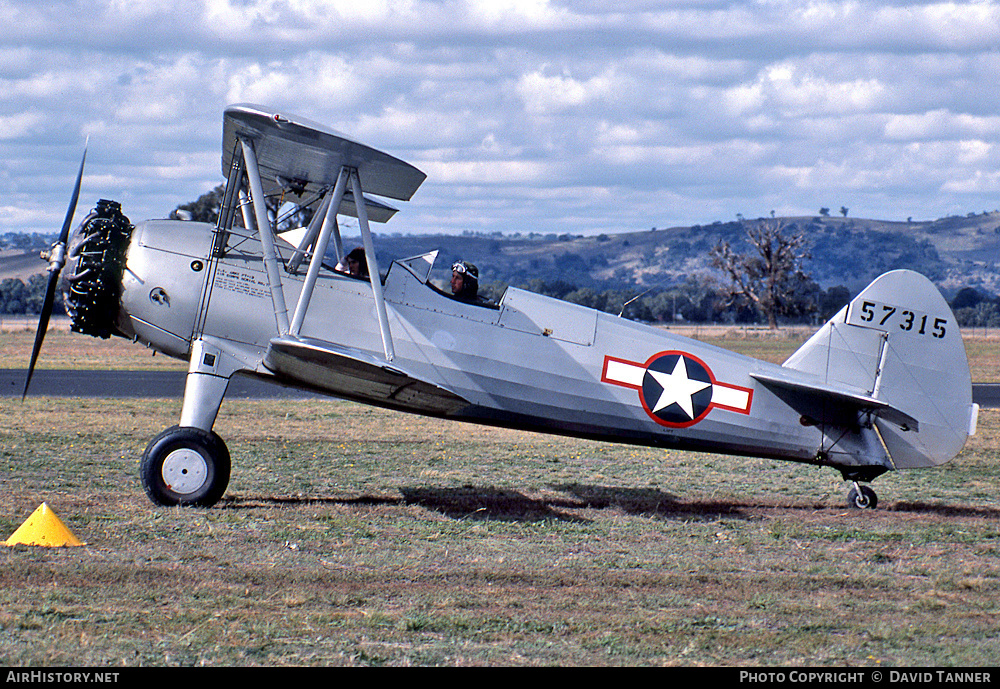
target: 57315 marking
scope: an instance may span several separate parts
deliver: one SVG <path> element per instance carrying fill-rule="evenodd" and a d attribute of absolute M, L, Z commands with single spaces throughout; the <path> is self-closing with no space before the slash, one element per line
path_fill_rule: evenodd
<path fill-rule="evenodd" d="M 865 327 L 872 327 L 889 332 L 897 330 L 919 335 L 927 335 L 939 339 L 943 339 L 947 333 L 948 318 L 936 317 L 932 315 L 911 309 L 905 309 L 892 305 L 863 299 L 860 304 L 854 305 L 848 318 L 848 323 Z"/>

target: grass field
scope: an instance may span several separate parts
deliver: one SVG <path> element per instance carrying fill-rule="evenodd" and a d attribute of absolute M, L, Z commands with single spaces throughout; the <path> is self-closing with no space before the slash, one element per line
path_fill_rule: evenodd
<path fill-rule="evenodd" d="M 153 508 L 136 479 L 138 458 L 149 438 L 179 418 L 180 400 L 27 399 L 0 399 L 0 531 L 4 539 L 44 500 L 87 546 L 77 548 L 0 547 L 0 665 L 624 665 L 993 666 L 1000 660 L 1000 471 L 997 466 L 1000 415 L 990 410 L 980 415 L 980 431 L 956 460 L 938 469 L 889 474 L 876 481 L 881 507 L 872 513 L 846 509 L 845 486 L 833 471 L 792 464 L 620 446 L 444 422 L 336 401 L 274 402 L 225 401 L 216 427 L 235 459 L 227 497 L 213 509 Z M 76 365 L 97 356 L 85 351 L 95 340 L 67 335 L 46 340 L 46 352 Z M 798 345 L 769 338 L 728 337 L 725 343 L 779 361 Z M 995 376 L 992 348 L 986 339 L 980 349 L 970 340 L 974 368 Z M 5 368 L 24 345 L 18 333 L 1 333 Z"/>

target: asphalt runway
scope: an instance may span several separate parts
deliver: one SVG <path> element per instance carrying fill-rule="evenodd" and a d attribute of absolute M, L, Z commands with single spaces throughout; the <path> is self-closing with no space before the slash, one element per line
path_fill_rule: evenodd
<path fill-rule="evenodd" d="M 83 370 L 35 370 L 28 394 L 34 396 L 112 398 L 183 398 L 186 371 L 105 371 Z M 258 378 L 236 375 L 231 380 L 226 394 L 227 398 L 248 399 L 306 399 L 324 396 L 310 392 L 281 386 Z M 0 369 L 0 397 L 21 397 L 27 370 L 19 369 Z"/>
<path fill-rule="evenodd" d="M 29 394 L 40 396 L 67 397 L 140 398 L 182 398 L 186 371 L 103 371 L 81 370 L 35 370 Z M 231 379 L 226 397 L 243 399 L 304 399 L 324 396 L 318 394 L 278 385 L 258 378 L 236 375 Z M 0 397 L 20 396 L 23 390 L 26 370 L 0 369 Z M 983 408 L 1000 408 L 1000 384 L 973 383 L 973 400 Z"/>
<path fill-rule="evenodd" d="M 973 383 L 973 401 L 981 406 L 981 408 L 1000 408 L 1000 384 L 991 384 Z"/>

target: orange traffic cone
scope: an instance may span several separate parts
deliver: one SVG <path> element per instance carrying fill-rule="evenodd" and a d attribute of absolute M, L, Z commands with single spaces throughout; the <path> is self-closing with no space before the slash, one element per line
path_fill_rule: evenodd
<path fill-rule="evenodd" d="M 19 544 L 55 547 L 64 546 L 79 546 L 83 545 L 63 523 L 44 501 L 4 543 L 7 547 Z"/>

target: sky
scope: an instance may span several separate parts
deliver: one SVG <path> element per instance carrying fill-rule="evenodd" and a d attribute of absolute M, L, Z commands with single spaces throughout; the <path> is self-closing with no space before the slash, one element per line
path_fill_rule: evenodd
<path fill-rule="evenodd" d="M 816 215 L 822 206 L 854 217 L 921 220 L 1000 209 L 1000 0 L 961 2 L 683 0 L 679 2 L 568 0 L 84 0 L 0 0 L 0 231 L 58 232 L 85 144 L 89 144 L 78 218 L 103 197 L 119 201 L 133 222 L 162 216 L 225 181 L 221 171 L 222 112 L 229 103 L 253 103 L 313 120 L 412 163 L 429 176 L 410 202 L 393 202 L 402 211 L 376 233 L 529 232 L 590 235 L 702 224 L 745 217 Z"/>

